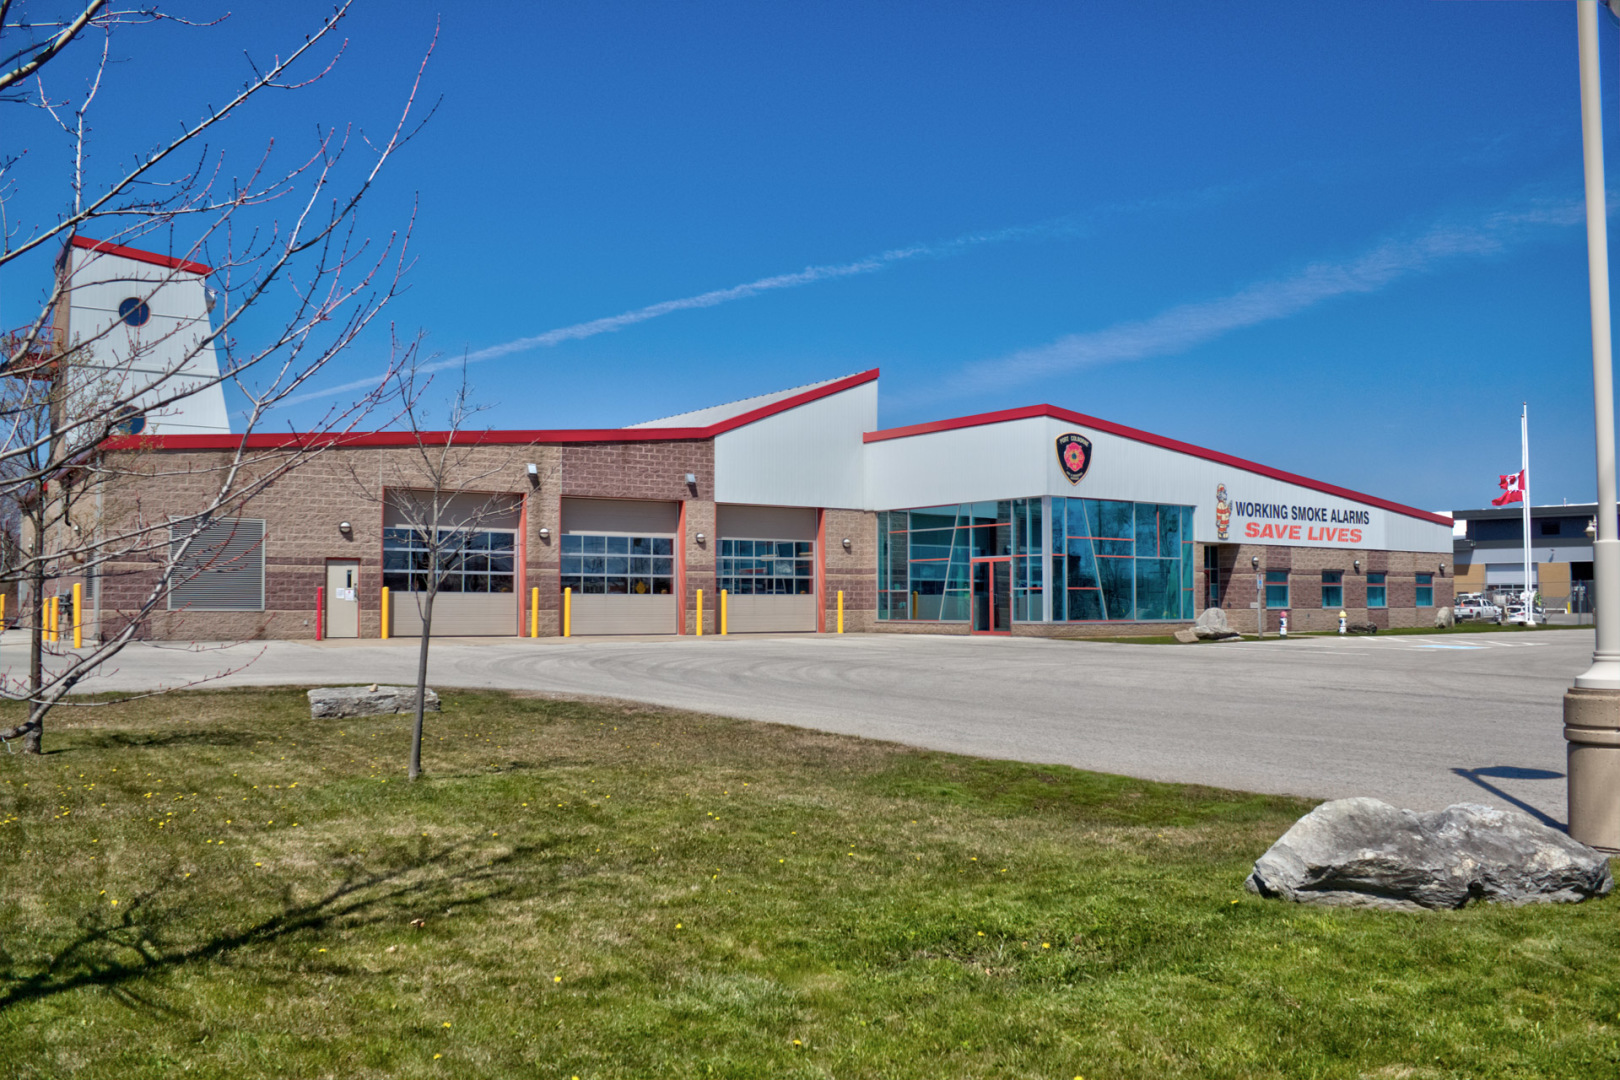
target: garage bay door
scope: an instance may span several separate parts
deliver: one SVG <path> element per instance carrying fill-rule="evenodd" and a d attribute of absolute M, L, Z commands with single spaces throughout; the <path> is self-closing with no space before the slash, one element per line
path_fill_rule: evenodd
<path fill-rule="evenodd" d="M 727 628 L 730 633 L 808 631 L 817 630 L 816 550 L 817 513 L 814 509 L 729 505 L 717 507 L 717 528 L 720 538 L 718 573 L 719 587 L 727 592 Z"/>
<path fill-rule="evenodd" d="M 570 632 L 574 635 L 643 634 L 671 634 L 676 632 L 675 558 L 679 511 L 676 503 L 566 498 L 562 500 L 561 587 L 571 589 Z"/>
<path fill-rule="evenodd" d="M 434 600 L 432 633 L 441 636 L 505 636 L 519 633 L 519 607 L 515 581 L 516 540 L 521 521 L 521 499 L 516 496 L 469 494 L 452 496 L 441 506 L 434 531 L 431 492 L 391 492 L 385 505 L 383 584 L 390 589 L 390 634 L 401 637 L 420 636 L 434 548 L 428 537 L 438 535 L 438 592 Z"/>

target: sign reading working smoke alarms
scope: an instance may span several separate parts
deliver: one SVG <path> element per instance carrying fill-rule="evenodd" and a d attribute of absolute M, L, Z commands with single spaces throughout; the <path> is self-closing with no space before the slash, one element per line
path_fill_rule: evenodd
<path fill-rule="evenodd" d="M 1059 436 L 1056 440 L 1056 452 L 1060 466 L 1065 476 L 1071 484 L 1078 484 L 1088 470 L 1092 457 L 1092 445 L 1089 440 L 1079 434 L 1070 433 Z"/>

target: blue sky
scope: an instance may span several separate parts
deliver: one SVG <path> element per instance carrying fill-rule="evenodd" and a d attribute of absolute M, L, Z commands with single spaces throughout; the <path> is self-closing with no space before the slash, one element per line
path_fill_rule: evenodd
<path fill-rule="evenodd" d="M 1046 401 L 1427 508 L 1481 506 L 1518 459 L 1518 405 L 1530 401 L 1537 503 L 1593 497 L 1590 355 L 1574 17 L 1571 3 L 1143 4 L 464 4 L 363 3 L 348 21 L 349 50 L 323 83 L 257 106 L 217 145 L 245 170 L 269 134 L 290 154 L 323 122 L 385 132 L 438 23 L 425 89 L 440 111 L 386 173 L 362 220 L 379 237 L 418 211 L 409 288 L 387 317 L 443 358 L 486 353 L 469 371 L 490 427 L 614 426 L 880 366 L 884 426 Z M 242 52 L 286 51 L 327 8 L 293 3 L 253 6 L 216 28 L 140 27 L 114 36 L 115 68 L 97 131 L 105 167 L 227 94 L 244 76 Z M 7 142 L 27 141 L 36 171 L 8 206 L 11 223 L 48 218 L 60 196 L 60 139 L 13 120 Z M 382 369 L 388 334 L 381 326 L 313 384 L 326 392 Z M 12 268 L 0 286 L 0 323 L 23 323 L 45 272 L 38 261 Z M 1606 129 L 1616 130 L 1616 28 L 1604 17 Z M 309 424 L 327 404 L 319 396 L 280 413 L 277 425 Z"/>

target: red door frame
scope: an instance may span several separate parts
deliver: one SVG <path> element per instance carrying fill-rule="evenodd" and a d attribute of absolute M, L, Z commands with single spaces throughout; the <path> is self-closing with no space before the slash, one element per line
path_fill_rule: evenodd
<path fill-rule="evenodd" d="M 1010 556 L 998 556 L 996 557 L 975 557 L 970 560 L 970 612 L 969 625 L 971 634 L 990 636 L 1011 636 L 1011 599 L 1012 581 Z M 988 564 L 1003 563 L 1007 565 L 1008 573 L 1008 626 L 987 630 L 973 629 L 974 608 L 976 601 L 976 584 L 974 576 L 974 569 L 979 563 Z M 989 609 L 990 624 L 995 625 L 996 613 L 995 573 L 994 566 L 990 564 L 987 574 Z"/>

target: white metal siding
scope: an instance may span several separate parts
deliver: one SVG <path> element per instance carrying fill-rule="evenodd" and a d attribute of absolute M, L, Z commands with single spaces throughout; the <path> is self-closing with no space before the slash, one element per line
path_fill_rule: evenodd
<path fill-rule="evenodd" d="M 715 500 L 720 502 L 815 507 L 858 508 L 864 506 L 864 463 L 863 434 L 877 427 L 877 384 L 874 380 L 755 422 L 715 437 Z"/>

